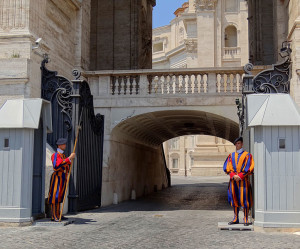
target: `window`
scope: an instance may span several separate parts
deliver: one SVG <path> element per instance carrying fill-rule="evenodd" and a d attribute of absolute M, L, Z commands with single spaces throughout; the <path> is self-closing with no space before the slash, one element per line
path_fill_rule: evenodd
<path fill-rule="evenodd" d="M 162 43 L 157 43 L 153 45 L 153 52 L 156 53 L 154 52 L 159 52 L 163 51 L 163 43 L 161 42 Z"/>
<path fill-rule="evenodd" d="M 170 140 L 170 144 L 169 148 L 172 149 L 178 149 L 179 147 L 179 138 L 175 138 Z"/>
<path fill-rule="evenodd" d="M 238 10 L 237 0 L 225 0 L 225 12 L 237 12 Z"/>
<path fill-rule="evenodd" d="M 172 162 L 172 168 L 178 168 L 178 158 L 174 159 L 173 157 Z"/>
<path fill-rule="evenodd" d="M 10 139 L 6 138 L 4 140 L 4 148 L 9 148 L 9 140 Z"/>
<path fill-rule="evenodd" d="M 279 141 L 278 145 L 279 143 L 279 150 L 285 150 L 286 148 L 286 142 L 284 138 L 280 138 Z"/>
<path fill-rule="evenodd" d="M 226 26 L 225 33 L 225 47 L 237 47 L 237 30 L 235 26 L 231 25 L 227 27 Z"/>

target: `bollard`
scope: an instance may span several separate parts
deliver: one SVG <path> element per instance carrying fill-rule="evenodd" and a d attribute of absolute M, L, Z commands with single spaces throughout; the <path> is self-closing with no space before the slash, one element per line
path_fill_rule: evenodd
<path fill-rule="evenodd" d="M 118 204 L 118 197 L 117 193 L 114 193 L 113 196 L 113 204 L 116 204 L 114 205 Z"/>

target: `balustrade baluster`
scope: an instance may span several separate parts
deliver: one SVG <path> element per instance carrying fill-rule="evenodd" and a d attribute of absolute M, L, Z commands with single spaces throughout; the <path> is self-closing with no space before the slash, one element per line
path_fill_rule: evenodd
<path fill-rule="evenodd" d="M 136 93 L 137 96 L 140 92 L 140 75 L 139 77 L 138 75 L 134 77 L 135 86 L 136 87 L 132 89 L 135 89 Z"/>
<path fill-rule="evenodd" d="M 217 74 L 217 92 L 220 93 L 221 91 L 222 77 L 222 75 L 221 74 Z"/>
<path fill-rule="evenodd" d="M 179 75 L 179 82 L 178 86 L 179 90 L 178 93 L 182 93 L 183 92 L 184 80 L 184 76 L 183 75 Z"/>
<path fill-rule="evenodd" d="M 179 85 L 180 83 L 179 78 L 180 76 L 179 75 L 175 75 L 175 79 L 176 77 L 175 82 L 175 94 L 179 93 L 180 89 Z"/>
<path fill-rule="evenodd" d="M 238 92 L 238 86 L 239 82 L 238 84 L 239 80 L 239 74 L 237 74 L 239 73 L 235 74 L 234 81 L 234 85 L 233 92 Z"/>
<path fill-rule="evenodd" d="M 169 74 L 166 78 L 166 94 L 170 94 L 171 92 L 171 82 L 172 78 Z"/>
<path fill-rule="evenodd" d="M 195 88 L 197 88 L 196 84 L 197 84 L 196 76 L 198 76 L 196 74 L 192 74 L 191 76 L 190 74 L 191 86 L 191 93 L 194 94 L 196 93 L 197 89 Z"/>
<path fill-rule="evenodd" d="M 207 93 L 208 89 L 208 75 L 206 74 L 204 75 L 203 76 L 203 92 L 206 93 Z"/>
<path fill-rule="evenodd" d="M 223 82 L 224 90 L 222 91 L 226 93 L 227 91 L 228 82 L 229 78 L 227 74 L 224 74 L 223 77 L 224 81 Z"/>
<path fill-rule="evenodd" d="M 116 88 L 115 90 L 116 86 L 116 77 L 112 76 L 111 79 L 111 94 L 114 95 L 115 95 L 115 92 Z M 100 83 L 100 80 L 99 81 Z"/>
<path fill-rule="evenodd" d="M 133 84 L 134 80 L 134 76 L 129 76 L 129 94 L 132 95 L 133 91 L 133 86 L 134 88 Z"/>
<path fill-rule="evenodd" d="M 230 83 L 229 81 L 230 87 L 230 91 L 232 94 L 233 90 L 234 84 L 233 86 L 234 82 L 234 75 L 232 74 L 230 74 L 229 79 Z"/>
<path fill-rule="evenodd" d="M 171 78 L 171 90 L 170 90 L 172 94 L 175 94 L 176 92 L 176 75 L 173 75 Z"/>
<path fill-rule="evenodd" d="M 118 88 L 118 95 L 122 94 L 121 93 L 122 83 L 122 77 L 121 76 L 117 76 Z"/>
<path fill-rule="evenodd" d="M 201 90 L 200 91 L 201 85 L 201 75 L 199 74 L 195 74 L 195 78 L 194 85 L 195 85 L 194 90 L 195 93 L 199 94 Z"/>
<path fill-rule="evenodd" d="M 151 94 L 152 94 L 153 90 L 154 81 L 153 80 L 153 76 L 151 75 L 147 75 L 148 85 L 148 93 Z"/>
<path fill-rule="evenodd" d="M 123 85 L 124 95 L 128 94 L 127 93 L 128 85 L 127 84 L 128 80 L 128 76 L 124 76 L 123 79 Z"/>
<path fill-rule="evenodd" d="M 165 76 L 161 75 L 163 76 L 160 76 L 160 85 L 159 92 L 157 93 L 161 94 L 164 94 L 165 78 Z"/>

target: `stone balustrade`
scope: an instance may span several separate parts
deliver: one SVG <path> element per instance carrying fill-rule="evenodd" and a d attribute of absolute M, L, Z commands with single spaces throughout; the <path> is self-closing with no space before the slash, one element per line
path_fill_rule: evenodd
<path fill-rule="evenodd" d="M 219 94 L 241 94 L 244 71 L 242 67 L 232 68 L 215 68 L 193 69 L 183 69 L 137 70 L 99 71 L 83 73 L 83 76 L 87 78 L 91 87 L 92 91 L 95 96 L 99 95 L 130 96 L 165 95 L 163 96 L 192 95 Z"/>
<path fill-rule="evenodd" d="M 240 47 L 224 47 L 223 50 L 223 59 L 227 59 L 240 58 L 241 56 L 241 51 Z"/>

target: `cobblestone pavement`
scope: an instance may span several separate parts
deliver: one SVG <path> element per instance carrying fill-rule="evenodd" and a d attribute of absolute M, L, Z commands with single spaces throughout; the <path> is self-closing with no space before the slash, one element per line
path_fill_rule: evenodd
<path fill-rule="evenodd" d="M 129 201 L 113 206 L 81 213 L 73 216 L 76 220 L 74 224 L 63 227 L 36 227 L 10 228 L 0 228 L 0 248 L 89 248 L 118 248 L 122 249 L 129 248 L 156 248 L 247 248 L 300 248 L 300 236 L 286 233 L 261 233 L 246 231 L 218 231 L 217 222 L 231 220 L 232 212 L 227 203 L 226 199 L 227 177 L 173 177 L 173 187 L 156 193 L 136 201 Z"/>

